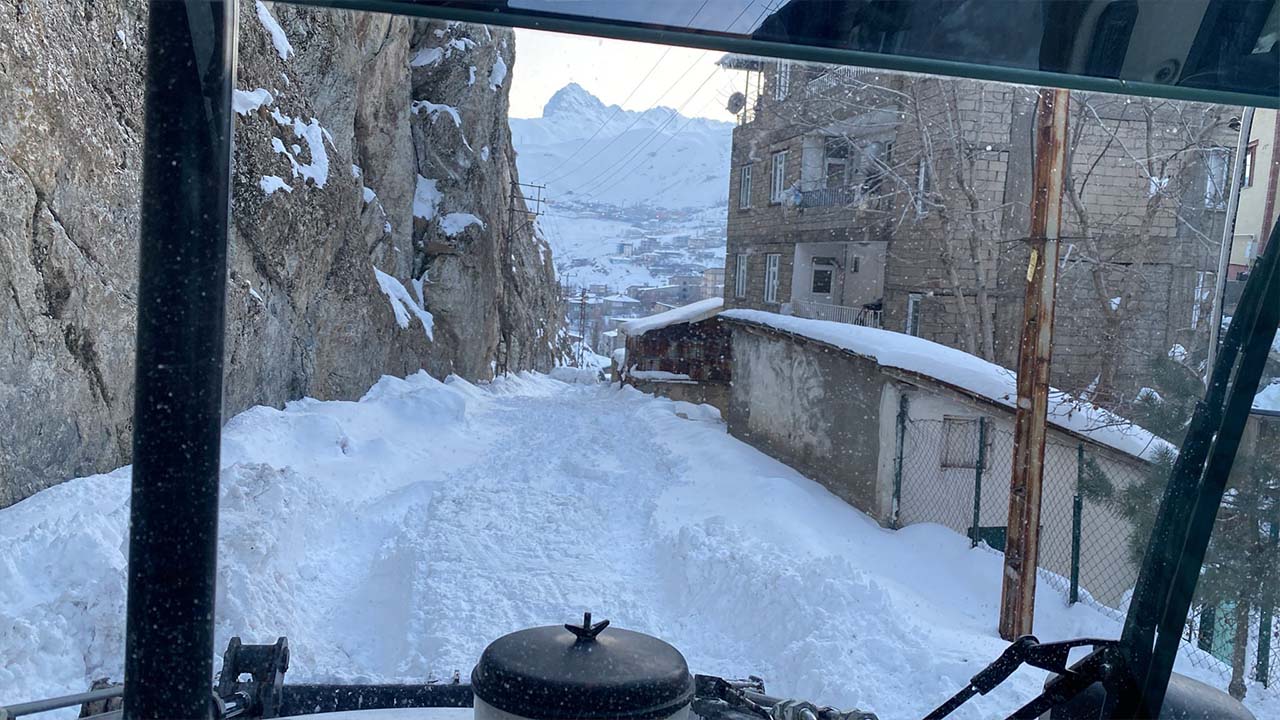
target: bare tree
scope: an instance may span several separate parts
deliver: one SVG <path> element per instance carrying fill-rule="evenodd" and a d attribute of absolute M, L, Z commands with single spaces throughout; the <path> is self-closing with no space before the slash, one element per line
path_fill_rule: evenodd
<path fill-rule="evenodd" d="M 1215 254 L 1220 243 L 1204 231 L 1203 211 L 1225 195 L 1226 188 L 1212 185 L 1225 182 L 1225 171 L 1220 178 L 1208 172 L 1209 187 L 1201 197 L 1195 197 L 1204 185 L 1211 155 L 1226 151 L 1216 141 L 1227 124 L 1226 108 L 1078 93 L 1072 95 L 1071 135 L 1064 185 L 1074 227 L 1071 233 L 1077 249 L 1070 261 L 1087 268 L 1093 298 L 1102 321 L 1098 333 L 1098 375 L 1090 391 L 1093 399 L 1113 405 L 1118 396 L 1122 354 L 1143 352 L 1125 341 L 1125 333 L 1139 309 L 1138 297 L 1156 289 L 1148 271 L 1153 262 L 1177 262 L 1179 228 Z M 1115 206 L 1091 202 L 1090 185 L 1102 169 L 1118 165 L 1133 167 L 1146 185 L 1146 198 Z M 1191 330 L 1207 334 L 1208 308 L 1201 308 L 1197 316 L 1206 320 Z M 1220 167 L 1226 168 L 1226 158 L 1221 156 Z M 1203 304 L 1207 294 L 1193 300 Z"/>

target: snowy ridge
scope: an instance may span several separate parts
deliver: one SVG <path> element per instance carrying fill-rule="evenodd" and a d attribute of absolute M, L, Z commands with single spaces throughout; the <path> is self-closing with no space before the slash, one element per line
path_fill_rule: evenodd
<path fill-rule="evenodd" d="M 724 317 L 764 326 L 823 342 L 873 360 L 882 366 L 901 369 L 931 377 L 1010 408 L 1017 408 L 1016 372 L 956 349 L 906 334 L 828 321 L 805 319 L 762 311 L 737 309 L 723 312 Z M 1077 433 L 1125 453 L 1147 460 L 1154 460 L 1161 451 L 1177 452 L 1172 445 L 1129 420 L 1051 387 L 1049 397 L 1048 422 L 1060 428 Z"/>
<path fill-rule="evenodd" d="M 941 526 L 919 525 L 889 532 L 800 474 L 728 436 L 715 410 L 600 384 L 565 384 L 537 374 L 502 377 L 485 387 L 418 374 L 403 379 L 384 377 L 357 402 L 300 400 L 280 410 L 256 406 L 224 426 L 216 637 L 219 652 L 233 634 L 257 643 L 288 635 L 292 659 L 287 681 L 412 682 L 469 672 L 484 646 L 499 635 L 524 627 L 562 622 L 587 606 L 615 624 L 661 636 L 682 650 L 695 672 L 763 676 L 773 693 L 900 718 L 919 717 L 958 689 L 1007 645 L 995 635 L 1002 559 Z M 120 677 L 123 661 L 126 538 L 130 470 L 71 480 L 0 511 L 0 658 L 5 701 L 83 691 L 92 677 Z M 1037 634 L 1045 641 L 1079 636 L 1117 637 L 1120 623 L 1083 604 L 1067 608 L 1052 588 L 1037 597 Z M 1025 667 L 994 692 L 970 703 L 956 718 L 1002 717 L 1038 692 L 1044 673 Z M 1275 717 L 1280 703 L 1251 687 L 1248 701 L 1260 717 Z M 1212 682 L 1216 671 L 1195 670 L 1180 657 L 1179 670 Z"/>

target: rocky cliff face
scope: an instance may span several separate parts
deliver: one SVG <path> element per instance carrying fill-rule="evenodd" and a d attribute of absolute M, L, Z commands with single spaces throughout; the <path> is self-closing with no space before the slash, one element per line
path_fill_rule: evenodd
<path fill-rule="evenodd" d="M 524 203 L 510 189 L 517 178 L 505 113 L 514 46 L 510 32 L 389 16 L 311 10 L 241 0 L 234 184 L 234 234 L 230 258 L 225 413 L 305 396 L 355 398 L 381 374 L 427 370 L 481 380 L 507 370 L 544 369 L 552 365 L 560 329 L 550 250 L 526 221 Z M 0 434 L 0 508 L 60 480 L 126 464 L 130 441 L 146 8 L 142 0 L 108 3 L 24 0 L 0 5 L 0 399 L 6 431 Z"/>

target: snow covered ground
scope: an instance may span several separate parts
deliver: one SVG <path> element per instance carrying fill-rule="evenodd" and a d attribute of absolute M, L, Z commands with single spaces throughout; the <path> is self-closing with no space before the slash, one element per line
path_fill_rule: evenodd
<path fill-rule="evenodd" d="M 618 625 L 661 636 L 681 648 L 696 672 L 763 676 L 771 693 L 875 711 L 884 719 L 919 717 L 953 693 L 1006 646 L 995 633 L 1001 557 L 940 526 L 918 525 L 896 532 L 883 529 L 812 481 L 727 435 L 716 411 L 602 384 L 565 383 L 540 375 L 507 376 L 481 388 L 454 378 L 441 382 L 419 373 L 406 379 L 384 378 L 359 402 L 301 400 L 281 410 L 257 407 L 235 417 L 225 428 L 217 630 L 219 652 L 232 634 L 257 643 L 288 635 L 292 654 L 289 680 L 414 681 L 469 672 L 485 643 L 513 629 L 572 620 L 586 608 Z M 15 701 L 85 689 L 90 678 L 121 675 L 129 469 L 57 485 L 0 513 L 0 701 Z M 1082 604 L 1069 608 L 1047 588 L 1037 597 L 1037 631 L 1042 639 L 1118 634 L 1116 621 Z M 957 717 L 984 718 L 1004 714 L 1034 695 L 1044 675 L 1024 669 L 992 695 L 974 700 Z M 1280 702 L 1251 688 L 1250 701 L 1259 717 L 1280 717 Z"/>

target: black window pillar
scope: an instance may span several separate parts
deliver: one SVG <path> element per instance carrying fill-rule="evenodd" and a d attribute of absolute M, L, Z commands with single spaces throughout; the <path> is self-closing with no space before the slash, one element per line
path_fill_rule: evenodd
<path fill-rule="evenodd" d="M 149 11 L 137 331 L 124 714 L 126 718 L 208 718 L 212 711 L 212 670 L 226 262 L 230 210 L 231 92 L 234 75 L 236 0 L 151 0 Z"/>

